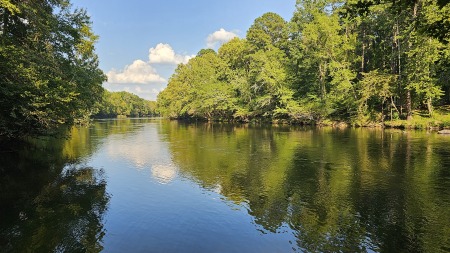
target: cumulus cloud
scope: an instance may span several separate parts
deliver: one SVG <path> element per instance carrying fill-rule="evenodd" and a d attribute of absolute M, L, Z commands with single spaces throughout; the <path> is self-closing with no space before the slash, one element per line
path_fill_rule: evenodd
<path fill-rule="evenodd" d="M 168 44 L 159 43 L 154 47 L 150 48 L 149 53 L 149 62 L 152 63 L 159 63 L 174 64 L 176 65 L 182 63 L 187 63 L 190 59 L 194 57 L 196 55 L 184 55 L 176 54 L 172 47 Z"/>
<path fill-rule="evenodd" d="M 160 76 L 154 68 L 148 63 L 141 60 L 135 60 L 131 65 L 127 65 L 123 70 L 118 71 L 113 69 L 107 73 L 108 83 L 117 84 L 127 84 L 131 83 L 136 84 L 162 83 L 166 82 L 166 80 Z"/>
<path fill-rule="evenodd" d="M 174 71 L 178 63 L 186 63 L 196 55 L 183 55 L 175 53 L 175 52 L 169 44 L 160 43 L 149 49 L 149 61 L 139 60 L 134 60 L 130 65 L 126 65 L 123 69 L 113 69 L 106 73 L 108 81 L 103 84 L 104 88 L 110 91 L 126 91 L 137 95 L 145 99 L 152 100 L 156 100 L 158 94 L 166 87 L 168 78 Z"/>
<path fill-rule="evenodd" d="M 235 37 L 238 37 L 238 35 L 232 32 L 226 30 L 222 28 L 207 36 L 207 40 L 206 38 L 207 47 L 209 48 L 213 48 L 216 47 L 216 46 L 227 42 Z"/>

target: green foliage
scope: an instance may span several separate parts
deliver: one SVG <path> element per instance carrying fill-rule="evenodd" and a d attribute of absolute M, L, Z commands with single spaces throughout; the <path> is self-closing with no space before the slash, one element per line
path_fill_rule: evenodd
<path fill-rule="evenodd" d="M 247 39 L 251 46 L 256 50 L 268 49 L 270 46 L 274 46 L 280 49 L 284 49 L 287 42 L 289 36 L 286 21 L 282 17 L 277 14 L 269 12 L 256 19 L 253 24 L 250 28 L 247 33 Z"/>
<path fill-rule="evenodd" d="M 249 52 L 249 46 L 246 40 L 240 39 L 236 37 L 229 42 L 222 45 L 219 49 L 218 53 L 219 57 L 227 63 L 229 67 L 233 72 L 244 71 L 248 69 L 248 59 L 246 59 Z"/>
<path fill-rule="evenodd" d="M 1 174 L 0 181 L 0 210 L 2 210 L 2 220 L 0 232 L 0 237 L 4 238 L 1 248 L 1 252 L 54 252 L 62 249 L 68 252 L 99 252 L 103 250 L 101 241 L 105 234 L 103 218 L 108 208 L 110 196 L 106 188 L 106 180 L 104 171 L 83 165 L 82 159 L 89 156 L 99 148 L 100 140 L 111 133 L 104 128 L 108 124 L 96 124 L 91 127 L 73 127 L 71 131 L 67 131 L 66 138 L 43 137 L 37 138 L 28 138 L 26 142 L 12 140 L 1 145 L 8 150 L 0 153 Z M 100 133 L 94 138 L 90 136 L 92 132 Z M 118 126 L 114 131 L 118 131 Z"/>
<path fill-rule="evenodd" d="M 354 57 L 353 53 L 355 49 L 355 42 L 354 35 L 339 16 L 337 11 L 332 11 L 336 7 L 332 5 L 332 2 L 320 1 L 298 1 L 298 9 L 292 20 L 292 26 L 298 31 L 295 37 L 295 42 L 291 46 L 297 54 L 293 56 L 297 63 L 296 69 L 300 72 L 297 89 L 303 91 L 298 95 L 314 98 L 311 103 L 315 104 L 319 103 L 318 113 L 320 117 L 326 117 L 334 113 L 342 111 L 346 113 L 351 110 L 349 100 L 354 99 L 348 96 L 354 95 L 354 83 L 356 76 L 356 71 L 351 68 Z M 315 101 L 318 99 L 322 101 Z"/>
<path fill-rule="evenodd" d="M 213 49 L 207 48 L 209 49 L 201 49 L 197 54 L 197 56 L 200 56 L 211 53 L 213 54 L 217 54 L 216 53 Z"/>
<path fill-rule="evenodd" d="M 380 106 L 380 104 L 384 104 L 387 100 L 393 96 L 392 87 L 396 80 L 396 76 L 388 73 L 380 73 L 380 71 L 376 70 L 367 73 L 363 73 L 363 77 L 359 84 L 359 88 L 358 88 L 360 100 L 357 101 L 358 105 L 358 112 L 363 115 L 365 112 L 373 110 Z"/>
<path fill-rule="evenodd" d="M 437 39 L 426 37 L 411 36 L 410 41 L 414 40 L 414 48 L 412 48 L 407 53 L 407 57 L 413 59 L 422 59 L 418 61 L 409 60 L 407 68 L 408 88 L 412 90 L 426 102 L 430 114 L 431 116 L 433 111 L 432 106 L 432 100 L 436 99 L 443 95 L 440 85 L 437 83 L 435 62 L 439 61 L 441 49 L 443 46 Z"/>
<path fill-rule="evenodd" d="M 227 83 L 229 71 L 227 64 L 213 51 L 203 51 L 203 53 L 192 59 L 185 65 L 183 64 L 179 65 L 174 75 L 170 78 L 168 86 L 165 90 L 158 95 L 158 106 L 162 115 L 173 118 L 188 117 L 211 119 L 229 118 L 235 109 L 235 100 L 233 96 L 234 91 L 232 86 Z"/>
<path fill-rule="evenodd" d="M 393 119 L 411 118 L 413 110 L 428 109 L 428 116 L 432 117 L 434 105 L 450 104 L 450 37 L 448 21 L 450 17 L 450 4 L 434 0 L 412 1 L 370 1 L 298 0 L 295 13 L 289 23 L 275 13 L 267 13 L 256 19 L 248 31 L 245 39 L 235 38 L 220 47 L 217 54 L 211 50 L 202 50 L 188 65 L 180 65 L 170 80 L 168 87 L 158 98 L 158 106 L 164 116 L 175 118 L 195 118 L 247 121 L 253 120 L 303 122 L 335 120 L 346 121 L 361 125 L 384 121 L 386 117 Z"/>
<path fill-rule="evenodd" d="M 124 91 L 118 92 L 110 92 L 104 89 L 102 102 L 98 104 L 98 113 L 95 114 L 94 117 L 99 118 L 108 118 L 124 116 L 129 117 L 147 117 L 158 116 L 156 108 L 156 101 L 149 101 L 139 97 L 138 96 Z"/>
<path fill-rule="evenodd" d="M 0 7 L 3 8 L 8 11 L 12 14 L 16 14 L 21 12 L 20 11 L 18 7 L 9 0 L 0 0 Z"/>
<path fill-rule="evenodd" d="M 13 138 L 46 134 L 50 134 L 63 125 L 68 126 L 86 120 L 94 111 L 94 105 L 100 101 L 102 90 L 101 83 L 105 80 L 105 76 L 98 66 L 98 61 L 94 51 L 94 44 L 98 38 L 91 31 L 89 18 L 84 10 L 73 9 L 68 1 L 29 1 L 1 0 L 0 9 L 0 136 Z"/>

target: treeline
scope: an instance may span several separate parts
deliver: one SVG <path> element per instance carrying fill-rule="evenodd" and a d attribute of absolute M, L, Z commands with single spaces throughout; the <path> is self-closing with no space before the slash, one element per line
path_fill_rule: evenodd
<path fill-rule="evenodd" d="M 34 1 L 12 0 L 0 0 L 0 138 L 14 138 L 50 134 L 63 125 L 69 126 L 75 123 L 85 121 L 96 111 L 96 104 L 100 102 L 103 90 L 101 85 L 106 78 L 102 71 L 98 67 L 98 61 L 94 49 L 97 36 L 92 33 L 89 17 L 84 10 L 74 9 L 71 5 L 69 0 L 44 0 Z"/>
<path fill-rule="evenodd" d="M 102 102 L 98 104 L 98 112 L 93 116 L 96 118 L 108 118 L 124 116 L 127 117 L 151 117 L 159 115 L 156 109 L 156 101 L 149 101 L 139 97 L 138 96 L 124 91 L 118 92 L 110 92 L 105 90 L 102 98 Z"/>
<path fill-rule="evenodd" d="M 129 116 L 133 117 L 150 116 L 156 116 L 156 102 L 147 101 L 127 92 L 108 92 L 102 88 L 102 83 L 106 80 L 106 76 L 98 67 L 98 59 L 93 46 L 98 38 L 92 31 L 90 19 L 85 10 L 73 8 L 69 0 L 22 1 L 18 0 L 0 0 L 0 138 L 20 138 L 28 136 L 50 135 L 59 133 L 62 126 L 70 126 L 74 124 L 88 122 L 91 117 L 106 117 Z"/>
<path fill-rule="evenodd" d="M 319 122 L 327 119 L 342 120 L 361 125 L 395 119 L 410 119 L 416 109 L 424 110 L 429 116 L 433 116 L 436 105 L 448 105 L 450 101 L 450 3 L 438 0 L 369 0 L 365 1 L 357 0 L 340 1 L 332 0 L 298 0 L 292 19 L 288 23 L 275 13 L 267 13 L 256 19 L 243 39 L 236 38 L 221 46 L 217 53 L 209 49 L 202 50 L 186 64 L 180 64 L 170 79 L 167 87 L 158 97 L 158 108 L 162 115 L 173 118 L 195 118 L 213 120 L 245 121 L 258 120 L 300 122 Z"/>

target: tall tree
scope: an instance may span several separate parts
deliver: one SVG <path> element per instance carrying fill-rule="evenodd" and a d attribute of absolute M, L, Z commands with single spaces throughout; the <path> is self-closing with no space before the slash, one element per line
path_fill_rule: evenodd
<path fill-rule="evenodd" d="M 333 113 L 342 113 L 337 111 L 338 107 L 348 110 L 346 105 L 351 95 L 354 95 L 353 85 L 357 73 L 351 68 L 352 55 L 355 45 L 354 36 L 346 29 L 339 16 L 339 11 L 340 5 L 331 1 L 322 0 L 318 1 L 306 0 L 299 0 L 297 3 L 297 9 L 291 22 L 294 30 L 292 42 L 291 46 L 299 48 L 291 50 L 298 53 L 291 56 L 297 64 L 297 68 L 300 73 L 298 85 L 297 89 L 301 90 L 300 97 L 309 97 L 315 106 L 315 110 L 319 113 L 318 117 L 325 117 Z"/>
<path fill-rule="evenodd" d="M 257 50 L 267 49 L 270 45 L 281 49 L 286 49 L 286 46 L 288 38 L 288 33 L 287 24 L 285 20 L 279 15 L 275 13 L 270 12 L 262 15 L 261 17 L 257 18 L 247 32 L 246 38 L 253 47 Z"/>
<path fill-rule="evenodd" d="M 230 118 L 234 111 L 234 92 L 232 86 L 226 82 L 227 78 L 228 68 L 227 64 L 213 51 L 202 50 L 197 56 L 189 61 L 186 65 L 180 64 L 175 73 L 170 79 L 167 88 L 158 95 L 158 106 L 162 115 L 174 118 L 186 118 L 193 117 L 211 119 Z"/>
<path fill-rule="evenodd" d="M 304 113 L 298 104 L 293 98 L 295 94 L 290 85 L 289 72 L 289 28 L 288 24 L 279 14 L 267 13 L 255 20 L 253 24 L 248 31 L 246 37 L 250 49 L 247 56 L 248 64 L 248 75 L 247 79 L 249 91 L 252 98 L 249 104 L 249 109 L 253 117 L 257 118 L 276 119 L 294 119 L 298 120 L 304 117 Z"/>
<path fill-rule="evenodd" d="M 85 11 L 73 8 L 68 0 L 21 1 L 17 0 L 2 0 L 0 7 L 0 79 L 2 84 L 0 90 L 0 136 L 13 137 L 20 137 L 30 135 L 48 134 L 60 126 L 69 125 L 88 118 L 93 112 L 94 104 L 101 98 L 102 90 L 101 83 L 106 79 L 103 73 L 98 67 L 98 60 L 94 50 L 94 44 L 98 38 L 91 31 L 91 23 Z"/>
<path fill-rule="evenodd" d="M 227 100 L 230 107 L 211 106 L 217 114 L 223 113 L 224 108 L 230 108 L 224 115 L 232 115 L 234 119 L 246 121 L 253 119 L 303 121 L 328 119 L 349 121 L 360 124 L 383 121 L 389 113 L 391 119 L 399 117 L 411 119 L 413 110 L 427 108 L 431 117 L 434 103 L 450 103 L 450 28 L 450 4 L 437 0 L 363 0 L 298 0 L 293 18 L 287 23 L 276 13 L 267 13 L 256 19 L 247 32 L 245 39 L 235 38 L 218 49 L 218 54 L 203 49 L 192 63 L 179 66 L 168 87 L 157 100 L 160 108 L 177 117 L 181 115 L 207 117 L 205 107 L 213 96 L 223 97 L 222 106 Z M 218 96 L 217 92 L 227 96 Z M 222 89 L 228 92 L 220 93 Z M 445 94 L 445 100 L 440 99 Z"/>

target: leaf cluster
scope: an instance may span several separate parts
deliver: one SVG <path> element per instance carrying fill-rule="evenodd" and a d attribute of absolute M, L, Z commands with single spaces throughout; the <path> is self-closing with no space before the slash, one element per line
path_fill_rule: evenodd
<path fill-rule="evenodd" d="M 158 98 L 158 106 L 163 116 L 174 118 L 198 118 L 210 120 L 249 121 L 254 120 L 300 122 L 307 123 L 328 120 L 337 120 L 369 125 L 373 121 L 383 121 L 386 116 L 393 118 L 394 111 L 399 117 L 410 118 L 414 109 L 427 109 L 431 117 L 434 106 L 450 103 L 450 83 L 448 78 L 450 71 L 450 34 L 447 29 L 450 18 L 450 4 L 443 4 L 436 0 L 410 1 L 372 1 L 298 0 L 296 4 L 297 9 L 291 20 L 287 22 L 277 14 L 269 12 L 256 19 L 243 39 L 236 38 L 221 46 L 217 53 L 210 49 L 202 51 L 186 65 L 180 65 L 170 80 L 168 86 Z M 379 115 L 368 120 L 368 115 Z"/>
<path fill-rule="evenodd" d="M 15 0 L 1 0 L 0 5 L 0 136 L 11 138 L 49 134 L 62 126 L 67 126 L 87 120 L 94 111 L 94 105 L 100 100 L 103 89 L 101 85 L 106 78 L 102 71 L 98 68 L 98 60 L 94 50 L 94 45 L 98 37 L 92 33 L 90 20 L 85 10 L 73 8 L 68 0 L 21 1 Z"/>

